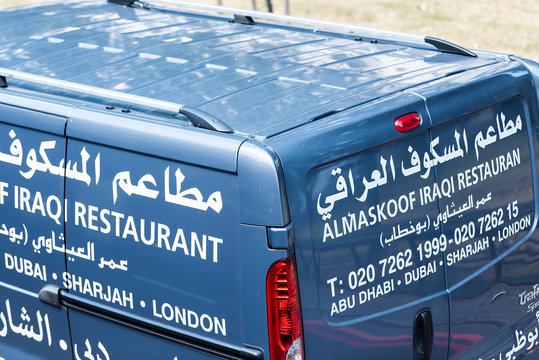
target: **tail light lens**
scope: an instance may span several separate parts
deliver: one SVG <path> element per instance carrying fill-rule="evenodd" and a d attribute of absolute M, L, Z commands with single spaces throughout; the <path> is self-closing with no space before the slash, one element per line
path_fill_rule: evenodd
<path fill-rule="evenodd" d="M 302 324 L 297 279 L 296 275 L 294 257 L 281 260 L 273 264 L 268 273 L 267 282 L 267 295 L 270 351 L 271 360 L 304 360 L 302 334 Z"/>
<path fill-rule="evenodd" d="M 416 128 L 421 125 L 421 118 L 419 114 L 417 113 L 411 113 L 405 115 L 398 118 L 394 121 L 395 128 L 400 132 L 405 132 Z"/>

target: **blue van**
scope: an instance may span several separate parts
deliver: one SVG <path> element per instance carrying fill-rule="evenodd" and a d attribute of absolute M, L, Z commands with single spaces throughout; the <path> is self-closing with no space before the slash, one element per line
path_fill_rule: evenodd
<path fill-rule="evenodd" d="M 539 114 L 539 65 L 516 57 L 466 49 L 442 40 L 170 0 L 112 1 L 85 0 L 19 7 L 0 11 L 0 61 L 0 358 L 5 360 L 34 359 L 116 360 L 121 359 L 203 360 L 483 359 L 490 360 L 539 358 L 539 250 L 537 174 Z"/>

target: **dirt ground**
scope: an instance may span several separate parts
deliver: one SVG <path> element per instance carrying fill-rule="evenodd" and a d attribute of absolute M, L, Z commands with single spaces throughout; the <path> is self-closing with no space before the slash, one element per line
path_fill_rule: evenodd
<path fill-rule="evenodd" d="M 369 27 L 438 37 L 472 49 L 481 49 L 514 54 L 539 61 L 539 0 L 521 0 L 517 1 L 499 0 L 428 0 L 288 0 L 291 15 Z M 266 0 L 221 0 L 224 6 L 237 7 L 251 9 L 252 1 L 256 1 L 257 10 L 266 11 Z M 41 0 L 0 0 L 0 7 L 36 2 Z M 283 13 L 285 0 L 272 0 L 275 12 Z M 219 0 L 198 0 L 197 2 L 216 4 Z"/>

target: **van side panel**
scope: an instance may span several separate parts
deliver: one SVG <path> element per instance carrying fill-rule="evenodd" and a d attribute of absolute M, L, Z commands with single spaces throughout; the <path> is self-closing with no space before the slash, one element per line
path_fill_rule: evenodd
<path fill-rule="evenodd" d="M 132 328 L 75 310 L 70 309 L 69 316 L 72 325 L 72 334 L 75 358 L 84 359 L 84 354 L 88 351 L 95 356 L 99 355 L 101 359 L 145 359 L 168 360 L 192 359 L 201 360 L 213 360 L 222 359 L 222 356 L 214 355 L 176 343 L 165 337 L 156 336 L 150 332 L 141 331 L 136 328 Z M 91 332 L 84 329 L 91 329 Z"/>
<path fill-rule="evenodd" d="M 0 283 L 0 355 L 10 359 L 72 359 L 72 353 L 66 308 L 48 306 L 38 299 L 38 293 L 45 284 L 61 285 L 60 274 L 65 271 L 63 218 L 64 214 L 64 173 L 66 140 L 63 135 L 66 118 L 4 104 L 0 104 Z M 2 96 L 1 101 L 11 103 L 11 96 Z M 26 100 L 26 106 L 34 105 L 31 100 Z"/>
<path fill-rule="evenodd" d="M 67 167 L 76 174 L 66 181 L 66 214 L 67 272 L 62 274 L 62 286 L 79 299 L 100 304 L 105 312 L 108 307 L 139 320 L 142 327 L 156 323 L 187 339 L 238 347 L 243 346 L 241 265 L 242 257 L 239 223 L 238 182 L 236 172 L 219 170 L 169 159 L 173 157 L 187 159 L 189 155 L 180 151 L 186 146 L 181 137 L 164 148 L 153 141 L 165 125 L 146 121 L 144 134 L 138 128 L 121 131 L 115 122 L 116 116 L 95 112 L 95 142 L 84 128 L 91 126 L 92 117 L 89 110 L 73 112 L 68 126 Z M 199 144 L 191 146 L 190 151 L 196 151 L 195 146 L 203 147 L 222 159 L 221 166 L 234 169 L 238 142 L 226 139 L 221 142 L 204 143 L 206 133 L 202 129 Z M 93 327 L 85 327 L 83 317 L 74 317 L 70 322 L 74 338 L 94 337 L 109 325 L 95 320 Z M 120 329 L 116 335 L 96 337 L 113 352 L 120 351 L 115 339 L 121 335 Z M 139 148 L 148 150 L 143 154 L 131 150 L 139 143 Z M 85 171 L 98 174 L 94 177 L 85 177 Z M 194 355 L 193 359 L 206 359 L 205 355 Z M 210 159 L 197 161 L 210 166 Z M 173 134 L 177 129 L 172 125 L 168 125 Z M 193 137 L 184 142 L 196 143 Z M 111 132 L 119 139 L 114 142 Z M 84 133 L 84 140 L 76 138 Z"/>

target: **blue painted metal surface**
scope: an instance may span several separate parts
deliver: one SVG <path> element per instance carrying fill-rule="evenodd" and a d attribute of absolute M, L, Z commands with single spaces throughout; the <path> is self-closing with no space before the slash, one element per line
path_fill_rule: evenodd
<path fill-rule="evenodd" d="M 124 113 L 120 110 L 108 111 L 103 108 L 81 108 L 74 109 L 71 114 L 66 132 L 68 137 L 84 141 L 108 145 L 161 158 L 176 160 L 232 173 L 237 173 L 237 157 L 238 149 L 245 139 L 234 135 L 225 137 L 219 136 L 216 132 L 180 126 L 178 121 L 159 118 L 151 118 L 134 114 Z"/>
<path fill-rule="evenodd" d="M 322 114 L 351 107 L 451 73 L 494 62 L 495 56 L 484 56 L 477 59 L 391 44 L 373 44 L 343 37 L 312 34 L 272 27 L 271 24 L 254 26 L 230 23 L 225 19 L 133 9 L 97 2 L 84 2 L 55 6 L 43 6 L 40 19 L 25 31 L 32 31 L 33 39 L 23 32 L 3 34 L 0 58 L 4 67 L 32 73 L 184 104 L 205 110 L 231 126 L 236 132 L 267 137 L 309 122 Z M 5 18 L 25 20 L 25 10 L 4 13 Z"/>
<path fill-rule="evenodd" d="M 537 138 L 539 68 L 535 63 L 487 53 L 471 58 L 393 42 L 368 43 L 348 34 L 319 33 L 280 24 L 241 25 L 219 16 L 124 7 L 95 0 L 29 7 L 0 12 L 5 29 L 0 35 L 0 67 L 202 109 L 228 124 L 234 132 L 226 134 L 191 126 L 184 116 L 162 109 L 117 101 L 7 77 L 8 87 L 0 90 L 0 235 L 2 252 L 0 282 L 0 357 L 38 359 L 87 358 L 230 359 L 269 359 L 266 283 L 267 271 L 274 262 L 295 253 L 302 310 L 303 337 L 306 359 L 414 359 L 419 314 L 427 310 L 433 321 L 433 359 L 499 358 L 533 356 L 536 349 L 539 243 L 537 232 Z M 62 287 L 63 306 L 57 308 L 36 299 L 45 283 Z M 402 134 L 395 129 L 394 120 L 411 112 L 421 115 L 421 126 Z"/>
<path fill-rule="evenodd" d="M 295 245 L 298 259 L 303 305 L 306 348 L 317 354 L 324 351 L 326 357 L 333 356 L 330 345 L 339 340 L 339 357 L 348 358 L 359 351 L 368 358 L 398 354 L 399 358 L 410 358 L 412 315 L 423 308 L 451 304 L 451 315 L 438 309 L 433 313 L 435 341 L 441 349 L 436 358 L 444 358 L 443 347 L 449 346 L 449 358 L 494 358 L 512 351 L 520 333 L 533 333 L 537 323 L 531 295 L 537 280 L 537 247 L 535 231 L 536 208 L 535 165 L 529 154 L 535 154 L 536 138 L 528 130 L 537 117 L 537 100 L 529 74 L 516 62 L 467 72 L 408 90 L 409 94 L 425 99 L 432 126 L 424 123 L 411 137 L 397 133 L 392 125 L 393 119 L 410 111 L 403 96 L 372 103 L 270 139 L 268 143 L 281 156 L 287 185 L 292 223 L 295 227 Z M 398 194 L 410 196 L 415 190 L 416 208 L 400 220 L 400 209 L 395 217 L 388 217 L 390 200 Z M 379 223 L 371 224 L 369 207 L 386 204 L 384 226 L 370 233 Z M 429 159 L 424 158 L 425 153 L 434 158 L 430 145 L 442 157 L 462 149 L 463 157 L 450 157 L 428 171 Z M 496 177 L 474 182 L 485 162 L 494 162 Z M 425 215 L 439 224 L 440 237 L 421 229 Z M 358 305 L 372 287 L 382 283 L 382 296 Z M 384 295 L 384 282 L 391 279 L 404 285 L 411 277 L 412 283 Z M 422 275 L 421 266 L 434 259 L 438 264 L 435 272 L 425 269 L 422 280 L 412 281 Z M 498 135 L 510 121 L 515 132 L 502 140 Z M 435 175 L 442 196 L 433 197 L 433 181 L 427 179 Z M 371 188 L 365 206 L 357 205 L 368 184 Z M 309 204 L 310 222 L 302 221 L 305 203 Z M 299 153 L 293 150 L 307 145 L 316 151 Z M 387 265 L 395 262 L 395 275 L 387 276 Z M 439 249 L 442 234 L 446 242 L 443 254 L 432 249 Z M 343 188 L 353 193 L 351 181 L 355 186 L 355 196 L 344 197 Z M 419 164 L 421 170 L 404 177 L 404 169 L 410 171 Z M 376 185 L 374 179 L 384 178 L 387 169 L 387 184 Z M 496 137 L 496 145 L 487 146 L 488 134 Z M 363 228 L 359 229 L 361 208 L 366 215 Z M 357 136 L 357 129 L 367 129 L 369 136 Z M 534 345 L 526 343 L 527 350 L 517 350 L 515 354 L 533 350 Z M 413 253 L 408 268 L 406 253 L 409 248 Z M 426 197 L 424 181 L 429 183 L 430 197 Z M 467 208 L 471 196 L 475 197 L 472 211 Z M 391 158 L 395 165 L 396 179 L 392 177 Z M 390 298 L 400 296 L 394 307 Z M 422 105 L 412 104 L 420 114 Z M 447 286 L 449 299 L 441 293 Z M 358 292 L 359 278 L 365 281 Z M 470 231 L 474 226 L 475 234 L 470 238 Z M 369 277 L 369 265 L 375 267 Z M 506 164 L 500 166 L 500 155 Z M 380 278 L 386 264 L 385 277 Z M 408 292 L 416 284 L 419 289 Z M 436 283 L 437 274 L 443 277 Z M 377 105 L 377 114 L 371 111 Z M 414 160 L 414 151 L 420 156 Z"/>
<path fill-rule="evenodd" d="M 250 141 L 244 143 L 240 149 L 238 159 L 238 173 L 240 174 L 239 187 L 240 196 L 239 200 L 241 204 L 240 211 L 241 222 L 245 224 L 282 227 L 288 224 L 290 220 L 289 215 L 281 163 L 277 155 L 270 149 L 265 148 L 262 144 Z"/>
<path fill-rule="evenodd" d="M 482 75 L 481 80 L 472 73 L 459 81 L 449 81 L 443 89 L 424 86 L 416 91 L 425 96 L 431 115 L 440 119 L 460 119 L 433 129 L 432 136 L 439 136 L 443 133 L 451 133 L 457 128 L 466 128 L 469 134 L 482 133 L 486 139 L 497 136 L 495 145 L 489 145 L 481 140 L 481 136 L 474 136 L 474 150 L 467 160 L 450 167 L 442 165 L 437 168 L 439 179 L 447 179 L 453 174 L 463 174 L 462 179 L 455 178 L 461 190 L 451 198 L 439 201 L 442 208 L 465 202 L 470 196 L 491 198 L 484 209 L 476 206 L 457 220 L 449 221 L 444 226 L 444 233 L 456 235 L 468 230 L 467 243 L 460 246 L 450 245 L 447 250 L 447 285 L 450 293 L 452 320 L 450 357 L 462 359 L 476 356 L 493 357 L 510 352 L 512 348 L 504 339 L 518 338 L 514 331 L 528 333 L 535 330 L 537 318 L 524 297 L 535 284 L 537 277 L 536 266 L 528 267 L 537 257 L 535 234 L 537 212 L 536 167 L 533 157 L 536 147 L 533 119 L 537 119 L 537 98 L 533 96 L 535 91 L 529 75 L 519 63 L 515 62 L 511 67 L 502 71 L 494 69 Z M 513 124 L 515 130 L 504 135 L 503 128 L 511 129 Z M 451 109 L 442 102 L 455 104 Z M 481 110 L 468 114 L 474 107 Z M 463 89 L 461 81 L 466 81 L 467 86 Z M 485 90 L 477 91 L 480 85 Z"/>
<path fill-rule="evenodd" d="M 84 359 L 84 355 L 90 348 L 90 354 L 97 356 L 99 355 L 101 359 L 120 359 L 124 358 L 137 359 L 149 358 L 164 359 L 179 359 L 184 358 L 205 360 L 220 359 L 221 357 L 205 353 L 146 333 L 115 324 L 113 322 L 101 319 L 76 311 L 70 311 L 70 318 L 75 324 L 81 324 L 72 330 L 73 349 L 76 358 Z M 114 337 L 103 338 L 95 329 L 100 329 L 100 333 L 114 334 Z"/>
<path fill-rule="evenodd" d="M 49 358 L 72 359 L 66 309 L 60 309 L 42 303 L 36 298 L 43 284 L 61 285 L 60 275 L 65 271 L 64 240 L 64 178 L 65 140 L 63 134 L 67 118 L 0 104 L 0 130 L 3 138 L 0 143 L 0 159 L 2 166 L 0 177 L 0 241 L 2 271 L 0 277 L 2 291 L 0 295 L 0 354 L 8 358 Z M 33 161 L 38 154 L 45 154 L 49 167 L 36 172 Z M 30 101 L 26 104 L 31 106 L 34 102 Z"/>
<path fill-rule="evenodd" d="M 411 187 L 434 182 L 434 171 L 424 179 L 418 176 L 411 179 L 392 177 L 400 171 L 402 162 L 409 163 L 409 145 L 419 152 L 428 148 L 430 119 L 423 100 L 415 94 L 402 94 L 377 101 L 291 131 L 296 144 L 288 143 L 280 136 L 270 139 L 269 143 L 281 156 L 287 182 L 292 223 L 295 227 L 295 244 L 302 300 L 307 357 L 336 358 L 349 358 L 359 353 L 368 358 L 399 356 L 404 359 L 411 355 L 413 318 L 418 311 L 427 307 L 433 310 L 435 338 L 434 358 L 444 357 L 447 351 L 449 326 L 448 299 L 445 293 L 444 270 L 437 262 L 433 265 L 436 271 L 428 278 L 405 285 L 405 277 L 393 278 L 388 263 L 383 275 L 378 262 L 392 255 L 408 260 L 410 248 L 413 252 L 422 238 L 412 236 L 398 243 L 381 245 L 380 241 L 390 237 L 392 226 L 409 226 L 409 220 L 415 223 L 428 221 L 427 215 L 434 219 L 437 212 L 436 204 L 411 209 L 411 197 L 407 198 L 409 210 L 385 221 L 360 226 L 360 220 L 356 205 L 365 188 L 358 174 L 370 174 L 376 168 L 389 180 L 384 190 L 370 190 L 362 206 L 368 216 L 368 208 L 383 203 L 384 209 L 390 199 L 399 199 L 401 195 L 410 193 Z M 423 119 L 422 125 L 408 134 L 395 131 L 393 120 L 412 111 L 418 112 Z M 351 196 L 333 209 L 324 199 L 329 195 L 336 193 L 335 184 L 341 175 Z M 307 144 L 317 152 L 289 152 L 288 146 L 301 148 Z M 431 226 L 424 237 L 436 237 L 441 231 Z M 376 267 L 373 281 L 359 285 L 359 279 L 372 278 L 372 263 Z M 343 219 L 357 224 L 345 231 Z M 358 136 L 358 131 L 369 128 L 369 136 Z M 416 258 L 408 270 L 419 268 Z M 376 147 L 382 142 L 389 142 L 386 147 Z M 301 220 L 307 212 L 310 221 Z M 296 183 L 291 180 L 300 178 L 305 179 Z M 419 199 L 418 193 L 411 196 Z M 352 288 L 347 284 L 353 280 Z M 382 231 L 386 236 L 380 239 Z"/>

